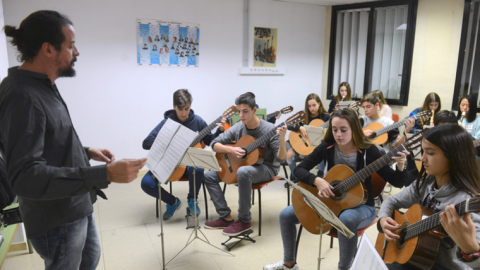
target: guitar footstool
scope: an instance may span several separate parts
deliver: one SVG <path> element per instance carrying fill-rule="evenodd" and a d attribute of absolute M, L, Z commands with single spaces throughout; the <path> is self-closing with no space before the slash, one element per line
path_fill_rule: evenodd
<path fill-rule="evenodd" d="M 226 247 L 228 251 L 230 251 L 238 244 L 244 240 L 253 242 L 253 243 L 257 242 L 249 236 L 249 235 L 253 233 L 253 230 L 250 229 L 238 235 L 234 236 L 229 236 L 229 239 L 221 244 L 225 246 Z M 234 238 L 237 239 L 241 240 L 239 241 L 238 241 L 230 247 L 225 244 Z"/>

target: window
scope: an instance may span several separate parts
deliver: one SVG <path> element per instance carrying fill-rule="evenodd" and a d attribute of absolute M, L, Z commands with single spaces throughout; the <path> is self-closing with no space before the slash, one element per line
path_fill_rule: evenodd
<path fill-rule="evenodd" d="M 479 95 L 480 82 L 480 78 L 478 75 L 480 71 L 480 54 L 475 54 L 480 48 L 478 37 L 479 32 L 480 0 L 466 0 L 465 2 L 459 53 L 458 63 L 455 84 L 452 107 L 452 110 L 458 110 L 458 105 L 460 98 L 469 94 Z M 477 107 L 480 103 L 477 99 Z M 477 76 L 473 76 L 473 74 L 477 74 Z"/>
<path fill-rule="evenodd" d="M 327 97 L 332 98 L 336 95 L 340 83 L 345 81 L 349 82 L 352 88 L 352 97 L 360 98 L 365 94 L 375 90 L 381 90 L 390 105 L 407 105 L 412 57 L 417 4 L 418 0 L 390 0 L 349 5 L 333 6 L 332 11 L 332 19 L 329 67 Z"/>

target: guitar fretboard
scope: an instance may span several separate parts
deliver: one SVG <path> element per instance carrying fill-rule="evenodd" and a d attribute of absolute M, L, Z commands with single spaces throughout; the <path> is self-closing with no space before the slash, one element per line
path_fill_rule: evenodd
<path fill-rule="evenodd" d="M 400 235 L 404 242 L 423 233 L 433 229 L 441 225 L 439 216 L 443 211 L 434 214 L 427 218 L 408 226 L 404 227 L 401 232 Z M 466 205 L 468 202 L 468 200 L 455 205 L 455 209 L 460 216 L 464 215 L 466 212 Z"/>
<path fill-rule="evenodd" d="M 274 128 L 259 138 L 249 145 L 245 147 L 246 154 L 244 155 L 247 155 L 257 148 L 261 145 L 265 143 L 276 134 L 276 132 L 277 128 L 281 127 L 287 124 L 284 123 L 286 122 L 282 122 L 282 123 L 278 125 Z"/>
<path fill-rule="evenodd" d="M 195 146 L 197 143 L 201 142 L 204 137 L 210 133 L 215 128 L 217 123 L 220 123 L 223 117 L 224 116 L 221 116 L 219 117 L 209 125 L 202 130 L 197 136 L 190 146 L 191 147 Z"/>
<path fill-rule="evenodd" d="M 375 132 L 376 136 L 378 136 L 385 133 L 390 131 L 403 125 L 404 125 L 405 121 L 409 119 L 416 120 L 419 118 L 418 115 L 414 115 L 416 116 L 413 116 L 398 122 L 388 126 L 380 129 L 376 131 Z"/>

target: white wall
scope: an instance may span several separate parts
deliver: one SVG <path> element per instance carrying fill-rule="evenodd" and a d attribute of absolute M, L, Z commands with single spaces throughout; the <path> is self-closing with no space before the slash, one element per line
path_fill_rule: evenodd
<path fill-rule="evenodd" d="M 5 35 L 3 31 L 0 31 L 0 81 L 5 77 L 7 76 L 7 70 L 9 66 L 8 61 L 7 49 L 6 44 L 6 39 Z M 0 0 L 0 29 L 3 29 L 4 25 L 4 17 L 3 6 L 2 4 L 3 0 Z"/>
<path fill-rule="evenodd" d="M 109 148 L 120 158 L 133 158 L 145 156 L 146 152 L 141 147 L 142 141 L 163 117 L 164 111 L 172 108 L 172 93 L 179 88 L 188 88 L 194 96 L 193 109 L 209 123 L 219 116 L 227 107 L 234 104 L 235 97 L 247 91 L 255 92 L 260 107 L 266 107 L 269 112 L 291 105 L 297 110 L 303 109 L 305 96 L 312 92 L 320 93 L 322 69 L 325 7 L 260 0 L 252 0 L 250 22 L 251 33 L 254 26 L 274 27 L 279 29 L 277 59 L 278 64 L 287 68 L 286 76 L 239 76 L 238 70 L 242 63 L 243 0 L 188 0 L 166 1 L 150 0 L 96 1 L 92 0 L 78 1 L 52 0 L 16 0 L 3 3 L 6 24 L 17 25 L 32 12 L 41 9 L 53 9 L 65 14 L 73 21 L 80 55 L 76 64 L 77 78 L 57 80 L 57 84 L 68 105 L 75 126 L 84 145 Z M 202 52 L 199 68 L 180 69 L 136 66 L 135 22 L 136 18 L 146 18 L 199 23 Z M 13 47 L 9 44 L 8 53 L 10 66 L 18 65 Z"/>

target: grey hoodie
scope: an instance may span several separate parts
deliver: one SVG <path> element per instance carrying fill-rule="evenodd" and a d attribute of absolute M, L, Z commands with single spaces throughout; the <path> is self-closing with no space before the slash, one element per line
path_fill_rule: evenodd
<path fill-rule="evenodd" d="M 446 206 L 450 204 L 455 205 L 464 201 L 471 196 L 465 192 L 457 190 L 450 182 L 446 184 L 439 189 L 435 189 L 435 181 L 433 176 L 427 176 L 427 183 L 431 182 L 427 185 L 423 186 L 419 193 L 422 195 L 422 199 L 418 197 L 415 192 L 416 181 L 397 194 L 389 198 L 383 202 L 378 215 L 379 220 L 384 217 L 390 217 L 393 211 L 403 208 L 407 209 L 416 204 L 420 204 L 437 212 L 443 211 Z M 461 257 L 459 249 L 450 237 L 444 237 L 441 241 L 438 254 L 432 269 L 480 269 L 480 258 L 469 262 L 465 262 Z M 472 213 L 471 218 L 476 227 L 476 234 L 477 242 L 480 243 L 480 216 L 476 214 Z M 381 229 L 378 222 L 379 231 Z"/>

